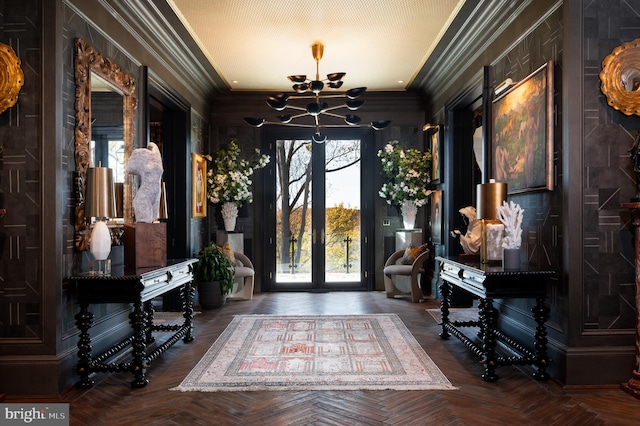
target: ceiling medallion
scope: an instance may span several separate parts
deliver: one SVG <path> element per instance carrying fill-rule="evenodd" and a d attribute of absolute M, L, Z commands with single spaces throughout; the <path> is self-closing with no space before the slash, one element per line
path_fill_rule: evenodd
<path fill-rule="evenodd" d="M 14 51 L 10 46 L 0 43 L 0 114 L 17 103 L 18 94 L 24 82 L 24 75 L 20 67 L 21 60 L 16 55 Z"/>
<path fill-rule="evenodd" d="M 601 91 L 605 94 L 608 104 L 615 109 L 620 111 L 626 115 L 640 115 L 640 38 L 615 47 L 612 51 L 602 62 L 602 70 L 599 75 L 601 82 Z"/>
<path fill-rule="evenodd" d="M 286 114 L 278 115 L 276 122 L 268 122 L 263 118 L 248 117 L 244 118 L 245 122 L 256 127 L 260 127 L 265 124 L 278 124 L 288 126 L 314 128 L 315 132 L 312 139 L 316 142 L 321 143 L 326 141 L 327 135 L 321 132 L 321 127 L 330 128 L 356 126 L 360 126 L 361 118 L 353 114 L 339 114 L 338 110 L 346 108 L 350 111 L 355 111 L 364 105 L 365 101 L 357 99 L 366 91 L 367 87 L 360 87 L 348 90 L 344 94 L 322 95 L 325 84 L 332 90 L 338 90 L 343 84 L 342 78 L 347 74 L 343 72 L 327 74 L 327 79 L 320 80 L 319 71 L 319 63 L 323 56 L 324 46 L 321 42 L 315 42 L 311 47 L 313 56 L 316 62 L 316 73 L 315 80 L 307 79 L 307 75 L 292 75 L 287 78 L 293 83 L 292 87 L 295 93 L 291 94 L 282 93 L 269 96 L 267 104 L 277 111 L 283 111 L 287 109 L 300 112 L 296 114 Z M 383 129 L 390 124 L 389 120 L 372 121 L 365 126 L 371 127 L 375 130 Z M 345 124 L 320 124 L 320 119 L 322 115 L 343 120 Z M 326 99 L 338 99 L 343 98 L 343 103 L 338 105 L 330 106 Z M 303 106 L 290 105 L 288 101 L 312 100 Z M 293 122 L 304 117 L 310 117 L 307 123 Z"/>

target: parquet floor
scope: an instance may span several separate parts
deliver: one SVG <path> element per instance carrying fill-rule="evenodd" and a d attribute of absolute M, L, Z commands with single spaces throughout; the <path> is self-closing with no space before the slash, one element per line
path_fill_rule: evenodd
<path fill-rule="evenodd" d="M 149 385 L 141 389 L 130 389 L 131 375 L 123 373 L 96 374 L 96 386 L 88 390 L 70 389 L 59 402 L 70 402 L 71 425 L 387 425 L 631 425 L 640 423 L 640 401 L 621 391 L 618 387 L 566 390 L 553 381 L 539 382 L 533 379 L 528 368 L 502 367 L 497 370 L 500 380 L 496 383 L 486 383 L 480 377 L 482 365 L 458 339 L 440 340 L 438 324 L 424 309 L 439 306 L 436 300 L 415 304 L 407 300 L 387 299 L 383 293 L 334 292 L 330 293 L 270 293 L 256 295 L 252 301 L 230 301 L 221 309 L 203 312 L 195 317 L 195 340 L 187 345 L 180 341 L 154 362 L 148 372 Z M 458 390 L 446 391 L 334 391 L 181 393 L 167 390 L 180 383 L 236 314 L 362 314 L 367 313 L 397 313 L 433 360 Z M 9 395 L 6 402 L 17 402 Z"/>

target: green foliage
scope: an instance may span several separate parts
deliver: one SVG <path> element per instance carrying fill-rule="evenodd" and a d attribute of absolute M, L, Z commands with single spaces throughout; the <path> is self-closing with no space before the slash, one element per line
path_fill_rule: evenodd
<path fill-rule="evenodd" d="M 211 282 L 220 281 L 222 295 L 227 295 L 232 291 L 235 272 L 235 267 L 224 255 L 222 248 L 211 242 L 208 246 L 204 247 L 199 253 L 197 257 L 198 261 L 195 265 L 194 283 L 197 287 L 198 282 Z"/>
<path fill-rule="evenodd" d="M 252 203 L 251 181 L 250 176 L 258 169 L 265 167 L 270 160 L 269 156 L 260 154 L 260 150 L 256 149 L 252 158 L 247 160 L 240 157 L 241 150 L 234 138 L 229 144 L 227 149 L 221 149 L 216 152 L 213 162 L 213 169 L 209 170 L 207 174 L 207 197 L 210 202 L 214 204 L 221 204 L 227 202 L 231 202 L 235 204 L 239 207 L 246 201 Z"/>
<path fill-rule="evenodd" d="M 414 201 L 418 207 L 426 204 L 432 191 L 427 189 L 427 185 L 431 182 L 431 152 L 422 152 L 413 148 L 405 150 L 398 145 L 398 141 L 392 141 L 386 145 L 384 149 L 377 152 L 383 167 L 383 173 L 387 181 L 382 187 L 378 195 L 387 200 L 388 204 L 400 206 L 405 200 Z"/>

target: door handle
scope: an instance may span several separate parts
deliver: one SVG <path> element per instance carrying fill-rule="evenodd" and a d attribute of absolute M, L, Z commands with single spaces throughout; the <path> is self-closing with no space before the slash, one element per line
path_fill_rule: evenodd
<path fill-rule="evenodd" d="M 312 244 L 316 245 L 316 231 L 315 228 L 312 232 Z"/>
<path fill-rule="evenodd" d="M 325 231 L 323 228 L 321 231 L 321 244 L 324 245 L 325 243 Z"/>

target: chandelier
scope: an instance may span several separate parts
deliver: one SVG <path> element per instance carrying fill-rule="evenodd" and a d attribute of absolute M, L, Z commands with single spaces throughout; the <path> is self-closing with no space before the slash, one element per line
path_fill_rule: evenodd
<path fill-rule="evenodd" d="M 315 132 L 312 138 L 315 142 L 322 143 L 326 141 L 327 135 L 321 132 L 321 127 L 339 127 L 360 126 L 361 118 L 351 113 L 342 114 L 337 112 L 345 108 L 351 111 L 356 111 L 364 105 L 365 101 L 358 99 L 366 91 L 367 87 L 359 87 L 348 90 L 343 94 L 322 95 L 325 84 L 331 89 L 336 90 L 343 86 L 344 72 L 327 74 L 326 79 L 320 81 L 319 68 L 319 63 L 323 56 L 324 46 L 321 42 L 315 42 L 311 47 L 313 56 L 316 62 L 316 73 L 315 80 L 307 79 L 307 75 L 292 75 L 287 78 L 293 83 L 292 87 L 295 93 L 291 94 L 282 93 L 269 96 L 266 103 L 275 110 L 284 113 L 276 117 L 278 121 L 268 122 L 263 118 L 245 117 L 244 121 L 255 127 L 260 127 L 265 124 L 277 124 L 296 127 L 314 128 Z M 383 129 L 390 124 L 389 120 L 371 121 L 367 126 L 377 130 Z M 344 124 L 320 124 L 320 115 L 344 120 Z M 330 106 L 326 99 L 344 99 L 341 104 Z M 305 124 L 293 121 L 304 117 L 310 117 Z M 306 100 L 306 105 L 294 105 L 288 102 L 296 102 L 300 100 Z M 299 113 L 290 113 L 284 110 L 292 110 Z"/>

